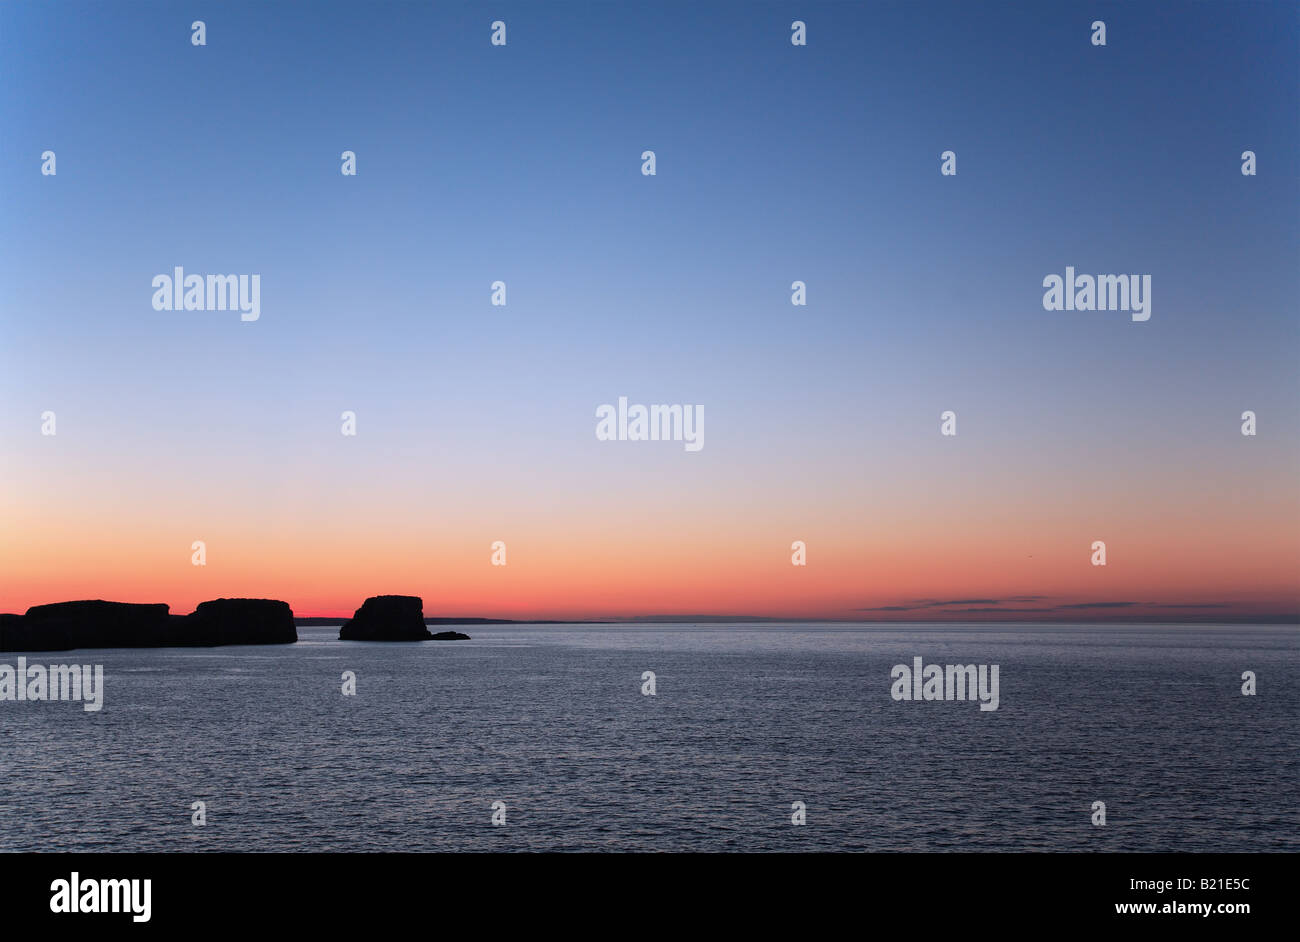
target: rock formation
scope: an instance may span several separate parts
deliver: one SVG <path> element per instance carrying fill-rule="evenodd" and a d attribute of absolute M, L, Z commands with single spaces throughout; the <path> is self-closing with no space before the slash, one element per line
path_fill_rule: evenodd
<path fill-rule="evenodd" d="M 92 600 L 55 603 L 30 607 L 25 615 L 0 615 L 0 651 L 33 651 L 89 648 L 204 646 L 292 643 L 298 639 L 292 612 L 287 602 L 264 599 L 219 599 L 200 603 L 195 612 L 187 616 L 171 615 L 166 604 L 139 604 Z"/>
<path fill-rule="evenodd" d="M 387 595 L 367 598 L 351 619 L 341 626 L 339 640 L 382 641 L 418 641 L 429 640 L 433 637 L 424 624 L 421 597 Z"/>
<path fill-rule="evenodd" d="M 298 640 L 292 611 L 287 602 L 268 599 L 221 598 L 200 603 L 192 614 L 186 617 L 181 643 L 201 645 L 294 643 Z"/>
<path fill-rule="evenodd" d="M 140 604 L 92 600 L 82 600 L 34 606 L 27 610 L 23 620 L 34 638 L 64 638 L 70 648 L 152 647 L 166 645 L 172 633 L 168 606 L 164 604 Z"/>
<path fill-rule="evenodd" d="M 143 604 L 90 600 L 53 603 L 30 607 L 25 615 L 0 614 L 0 651 L 62 651 L 77 648 L 162 647 L 281 644 L 298 641 L 294 616 L 288 602 L 268 599 L 222 598 L 201 602 L 190 615 L 173 615 L 166 604 Z M 369 598 L 340 629 L 339 640 L 386 641 L 469 640 L 469 635 L 451 629 L 430 634 L 424 619 L 421 597 L 388 595 Z"/>

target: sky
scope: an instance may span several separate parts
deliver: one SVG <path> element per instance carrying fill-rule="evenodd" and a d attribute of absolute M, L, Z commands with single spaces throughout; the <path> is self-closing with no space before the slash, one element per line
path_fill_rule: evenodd
<path fill-rule="evenodd" d="M 372 594 L 420 594 L 428 616 L 577 619 L 689 614 L 868 620 L 1296 619 L 1300 608 L 1300 72 L 1300 9 L 1295 4 L 643 3 L 9 3 L 0 4 L 0 612 L 74 597 L 167 602 L 178 613 L 217 596 L 285 598 L 299 615 L 348 615 Z M 705 444 L 597 440 L 596 409 L 623 396 L 633 403 L 703 406 Z M 1077 273 L 1151 275 L 1151 315 L 1043 309 L 1044 277 Z M 261 314 L 153 308 L 155 275 L 259 274 Z M 806 22 L 807 45 L 791 45 L 791 21 Z M 506 45 L 490 44 L 493 20 L 506 23 Z M 1092 45 L 1092 21 L 1106 22 L 1106 46 Z M 1257 175 L 1241 174 L 1244 150 L 1256 152 Z M 206 46 L 191 44 L 192 21 L 205 22 Z M 793 281 L 806 283 L 806 306 L 791 304 Z M 341 434 L 343 411 L 356 413 L 356 436 Z M 941 435 L 941 413 L 952 410 L 957 435 Z M 940 173 L 945 150 L 956 153 L 956 176 Z M 341 174 L 343 150 L 356 154 L 356 175 Z M 506 305 L 490 303 L 496 280 L 507 283 Z M 1256 413 L 1256 435 L 1240 433 L 1245 410 Z"/>

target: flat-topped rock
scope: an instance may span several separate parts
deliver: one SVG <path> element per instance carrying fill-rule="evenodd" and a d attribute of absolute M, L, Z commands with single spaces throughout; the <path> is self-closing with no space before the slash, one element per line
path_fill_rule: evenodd
<path fill-rule="evenodd" d="M 433 639 L 423 620 L 423 605 L 421 597 L 392 595 L 367 598 L 350 620 L 341 625 L 339 640 L 382 641 L 420 641 Z"/>
<path fill-rule="evenodd" d="M 294 643 L 298 639 L 292 610 L 287 602 L 269 599 L 221 598 L 202 602 L 186 619 L 181 631 L 180 643 L 199 645 L 215 645 L 236 644 L 240 645 Z"/>
<path fill-rule="evenodd" d="M 72 648 L 121 647 L 141 647 L 160 646 L 167 643 L 171 634 L 171 624 L 168 605 L 127 603 L 101 600 L 81 600 L 33 606 L 24 615 L 25 628 L 34 637 L 48 635 L 51 640 L 62 639 Z"/>
<path fill-rule="evenodd" d="M 287 602 L 267 599 L 217 599 L 200 603 L 191 615 L 172 615 L 167 604 L 144 604 L 89 600 L 55 603 L 30 607 L 24 615 L 0 615 L 0 651 L 33 651 L 90 648 L 206 646 L 296 643 L 297 633 L 292 611 Z"/>

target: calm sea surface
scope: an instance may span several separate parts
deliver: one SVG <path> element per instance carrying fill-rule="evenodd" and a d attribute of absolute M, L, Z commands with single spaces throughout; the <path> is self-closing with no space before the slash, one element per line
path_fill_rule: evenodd
<path fill-rule="evenodd" d="M 0 702 L 0 850 L 146 850 L 150 851 L 884 850 L 1300 851 L 1300 635 L 1294 627 L 637 626 L 470 626 L 473 641 L 396 644 L 338 642 L 336 628 L 302 628 L 298 645 L 175 650 L 104 650 L 25 655 L 31 664 L 103 664 L 105 708 L 92 714 L 74 703 Z M 895 702 L 890 695 L 890 667 L 921 655 L 926 663 L 999 664 L 1000 708 L 981 713 L 976 702 Z M 1245 669 L 1258 675 L 1258 696 L 1240 693 Z M 190 824 L 194 801 L 206 801 L 207 827 Z M 794 801 L 806 803 L 807 826 L 789 823 Z M 1091 805 L 1106 802 L 1107 826 L 1091 825 Z M 642 696 L 642 673 L 656 672 L 657 696 Z M 341 695 L 344 671 L 356 672 L 356 696 Z M 506 803 L 506 826 L 490 823 L 495 801 Z"/>

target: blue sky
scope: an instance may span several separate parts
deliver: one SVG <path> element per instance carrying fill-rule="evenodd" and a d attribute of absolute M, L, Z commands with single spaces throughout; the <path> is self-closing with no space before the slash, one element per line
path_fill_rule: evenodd
<path fill-rule="evenodd" d="M 1134 454 L 1153 488 L 1162 470 L 1231 463 L 1241 409 L 1268 416 L 1257 469 L 1268 483 L 1298 468 L 1298 227 L 1297 8 L 1294 4 L 854 4 L 8 3 L 0 8 L 0 438 L 14 489 L 41 477 L 31 417 L 56 402 L 66 427 L 86 430 L 85 460 L 157 462 L 172 473 L 229 478 L 260 464 L 331 486 L 314 460 L 367 461 L 322 450 L 342 408 L 358 409 L 379 455 L 439 465 L 438 485 L 455 489 L 493 464 L 531 468 L 551 494 L 588 488 L 594 406 L 626 395 L 643 402 L 706 402 L 712 482 L 769 476 L 773 489 L 819 471 L 886 466 L 902 481 L 926 467 L 939 411 L 960 410 L 972 474 L 1059 474 L 1044 450 L 1106 468 Z M 178 264 L 193 273 L 261 273 L 263 317 L 253 326 L 225 313 L 152 311 L 150 278 Z M 1041 279 L 1069 265 L 1084 273 L 1151 273 L 1154 316 L 1142 325 L 1119 313 L 1044 312 Z M 609 473 L 634 475 L 644 455 L 616 453 Z M 507 281 L 509 306 L 489 306 L 489 284 Z M 808 46 L 790 46 L 791 20 L 807 21 Z M 43 150 L 57 151 L 58 177 L 38 173 Z M 808 307 L 788 303 L 794 279 L 808 283 Z M 508 46 L 489 45 L 492 20 L 507 22 Z M 358 176 L 340 176 L 341 151 L 357 152 Z M 941 177 L 939 155 L 955 150 L 959 175 Z M 1244 149 L 1258 153 L 1259 176 L 1240 175 Z M 1091 20 L 1107 22 L 1106 47 L 1090 45 Z M 640 175 L 644 149 L 657 152 L 657 176 Z M 207 46 L 188 41 L 194 19 L 206 21 Z"/>

